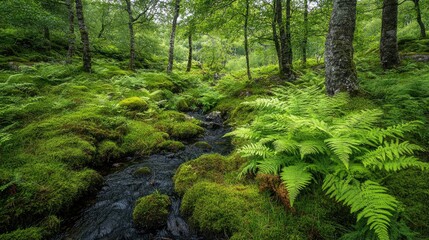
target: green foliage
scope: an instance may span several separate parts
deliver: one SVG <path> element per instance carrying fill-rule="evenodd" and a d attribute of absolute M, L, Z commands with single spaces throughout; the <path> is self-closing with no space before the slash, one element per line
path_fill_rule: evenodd
<path fill-rule="evenodd" d="M 32 228 L 20 229 L 16 230 L 12 232 L 3 234 L 0 234 L 0 239 L 3 240 L 42 240 L 44 235 L 43 234 L 43 229 L 38 227 L 30 227 Z"/>
<path fill-rule="evenodd" d="M 171 202 L 168 195 L 164 195 L 157 192 L 150 195 L 141 198 L 137 200 L 136 205 L 133 211 L 133 218 L 134 224 L 141 228 L 148 229 L 156 229 L 160 228 L 166 224 L 170 206 Z"/>
<path fill-rule="evenodd" d="M 229 134 L 248 142 L 238 150 L 243 156 L 250 157 L 250 163 L 243 171 L 256 171 L 268 174 L 280 174 L 289 193 L 290 202 L 292 206 L 299 192 L 308 185 L 313 177 L 322 175 L 324 179 L 323 189 L 332 197 L 350 207 L 352 213 L 357 213 L 358 220 L 365 219 L 367 223 L 380 239 L 388 239 L 388 226 L 390 225 L 391 217 L 397 206 L 397 201 L 387 193 L 387 189 L 379 185 L 376 181 L 379 174 L 396 171 L 411 167 L 416 167 L 422 169 L 428 169 L 429 165 L 420 161 L 413 154 L 424 149 L 416 145 L 402 140 L 405 133 L 415 130 L 420 124 L 419 122 L 410 122 L 383 128 L 377 126 L 382 114 L 381 110 L 366 110 L 351 112 L 346 112 L 342 110 L 348 101 L 347 96 L 342 95 L 332 98 L 326 96 L 315 88 L 297 89 L 292 88 L 288 90 L 282 89 L 275 92 L 276 97 L 259 99 L 245 104 L 259 110 L 257 118 L 247 127 L 241 127 Z"/>
<path fill-rule="evenodd" d="M 167 140 L 159 145 L 159 147 L 160 149 L 176 153 L 177 152 L 184 149 L 185 147 L 186 146 L 182 143 L 178 141 L 171 140 Z"/>
<path fill-rule="evenodd" d="M 165 141 L 166 135 L 165 133 L 158 131 L 153 127 L 147 123 L 136 121 L 131 121 L 127 124 L 130 129 L 128 134 L 124 136 L 122 146 L 121 144 L 121 149 L 124 153 L 128 154 L 147 155 L 151 153 L 158 145 Z"/>
<path fill-rule="evenodd" d="M 142 167 L 140 168 L 135 171 L 134 172 L 133 174 L 134 176 L 147 175 L 151 174 L 151 169 L 148 167 Z"/>

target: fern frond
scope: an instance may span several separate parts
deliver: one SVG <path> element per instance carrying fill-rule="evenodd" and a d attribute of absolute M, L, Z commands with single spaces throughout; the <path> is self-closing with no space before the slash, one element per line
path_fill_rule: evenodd
<path fill-rule="evenodd" d="M 416 151 L 423 151 L 423 148 L 417 145 L 410 143 L 406 141 L 402 142 L 397 141 L 391 143 L 385 142 L 383 146 L 380 146 L 376 149 L 367 153 L 357 159 L 362 160 L 363 165 L 366 167 L 370 167 L 375 168 L 384 169 L 388 171 L 396 171 L 409 166 L 415 166 L 420 165 L 416 162 L 419 160 L 405 157 L 403 155 L 412 155 Z"/>
<path fill-rule="evenodd" d="M 336 200 L 343 203 L 351 208 L 351 213 L 357 213 L 357 220 L 366 219 L 370 229 L 374 231 L 380 240 L 389 240 L 388 228 L 390 224 L 390 218 L 397 207 L 398 202 L 395 198 L 387 193 L 387 188 L 384 187 L 375 182 L 367 180 L 362 184 L 350 184 L 352 180 L 351 179 L 345 180 L 339 178 L 333 175 L 327 175 L 324 181 L 323 188 L 330 197 L 335 197 Z"/>
<path fill-rule="evenodd" d="M 394 126 L 390 126 L 384 129 L 380 128 L 373 128 L 366 132 L 364 137 L 368 142 L 367 144 L 373 145 L 377 145 L 382 144 L 384 139 L 387 137 L 394 138 L 394 139 L 405 136 L 404 135 L 404 133 L 415 131 L 420 125 L 421 127 L 422 122 L 418 121 L 413 121 L 409 122 L 395 125 Z"/>
<path fill-rule="evenodd" d="M 293 207 L 294 202 L 296 198 L 300 191 L 304 188 L 311 182 L 312 178 L 312 174 L 307 171 L 306 168 L 305 164 L 301 164 L 292 166 L 285 167 L 283 168 L 281 174 L 280 173 L 281 178 L 285 185 L 289 194 L 289 198 L 290 204 Z"/>
<path fill-rule="evenodd" d="M 285 103 L 277 98 L 260 98 L 253 101 L 245 102 L 241 103 L 244 105 L 249 106 L 256 109 L 274 111 L 283 111 L 283 110 L 285 107 Z"/>
<path fill-rule="evenodd" d="M 259 143 L 251 143 L 249 144 L 244 146 L 237 151 L 242 154 L 243 157 L 253 157 L 251 156 L 261 157 L 264 159 L 274 154 L 272 150 L 268 147 Z"/>
<path fill-rule="evenodd" d="M 266 174 L 277 175 L 278 175 L 282 167 L 283 167 L 287 165 L 296 160 L 296 158 L 292 157 L 270 157 L 270 158 L 259 161 L 258 162 L 257 166 L 258 172 Z"/>
<path fill-rule="evenodd" d="M 241 127 L 242 128 L 238 128 L 224 135 L 225 136 L 236 136 L 236 137 L 244 139 L 249 140 L 259 139 L 261 135 L 260 134 L 260 133 L 253 130 L 249 128 Z"/>
<path fill-rule="evenodd" d="M 273 142 L 273 144 L 274 148 L 277 153 L 283 153 L 294 154 L 298 154 L 299 146 L 298 142 L 294 140 L 290 139 L 280 139 Z"/>
<path fill-rule="evenodd" d="M 241 171 L 238 176 L 239 180 L 240 179 L 244 176 L 249 173 L 256 173 L 257 169 L 257 165 L 258 161 L 254 159 L 250 161 L 249 162 Z"/>
<path fill-rule="evenodd" d="M 315 154 L 324 154 L 327 152 L 327 148 L 325 143 L 323 142 L 325 141 L 317 140 L 306 140 L 308 141 L 303 141 L 299 143 L 299 149 L 301 157 L 303 160 L 306 155 Z"/>
<path fill-rule="evenodd" d="M 353 152 L 353 150 L 360 150 L 356 147 L 362 143 L 356 139 L 352 138 L 340 137 L 336 137 L 338 138 L 330 138 L 325 140 L 325 141 L 329 147 L 335 154 L 347 169 L 349 168 L 349 160 L 350 156 Z"/>

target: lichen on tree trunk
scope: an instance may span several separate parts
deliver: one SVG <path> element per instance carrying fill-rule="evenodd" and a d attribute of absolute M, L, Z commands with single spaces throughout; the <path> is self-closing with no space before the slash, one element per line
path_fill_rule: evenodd
<path fill-rule="evenodd" d="M 353 58 L 354 51 L 353 47 L 353 43 L 356 20 L 356 6 L 357 0 L 335 0 L 329 26 L 329 30 L 325 45 L 325 83 L 327 94 L 332 96 L 339 92 L 348 92 L 353 94 L 358 91 L 357 75 Z"/>

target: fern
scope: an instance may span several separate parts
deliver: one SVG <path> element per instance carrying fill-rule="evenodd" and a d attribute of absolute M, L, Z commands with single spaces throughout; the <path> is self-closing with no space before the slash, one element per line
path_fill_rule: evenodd
<path fill-rule="evenodd" d="M 395 210 L 397 202 L 393 197 L 387 194 L 387 189 L 377 183 L 377 176 L 381 176 L 378 171 L 393 172 L 412 167 L 429 170 L 429 163 L 425 163 L 413 156 L 418 151 L 423 151 L 421 147 L 403 140 L 405 133 L 414 131 L 422 123 L 415 121 L 382 128 L 378 125 L 383 114 L 381 110 L 367 110 L 347 113 L 342 111 L 342 107 L 348 102 L 348 95 L 340 94 L 335 97 L 328 97 L 315 87 L 299 89 L 292 85 L 288 88 L 279 88 L 274 91 L 274 97 L 261 99 L 244 103 L 259 112 L 258 117 L 249 125 L 240 127 L 228 135 L 244 140 L 246 144 L 239 149 L 240 154 L 250 159 L 249 164 L 243 169 L 241 176 L 248 172 L 280 175 L 289 193 L 290 202 L 292 206 L 300 191 L 310 184 L 314 174 L 324 177 L 323 189 L 329 195 L 345 205 L 351 207 L 351 212 L 357 214 L 358 221 L 364 219 L 369 227 L 379 239 L 389 239 L 388 230 L 390 223 L 390 218 Z"/>
<path fill-rule="evenodd" d="M 370 229 L 374 231 L 380 240 L 389 240 L 388 228 L 390 223 L 390 217 L 394 214 L 392 214 L 397 208 L 398 201 L 392 196 L 386 193 L 388 189 L 375 182 L 368 180 L 361 184 L 353 184 L 351 180 L 343 180 L 333 175 L 327 175 L 322 188 L 332 197 L 350 207 L 351 207 L 351 213 L 357 213 L 357 220 L 366 219 Z"/>
<path fill-rule="evenodd" d="M 290 166 L 282 168 L 282 173 L 280 174 L 281 178 L 285 184 L 288 192 L 289 194 L 289 198 L 291 206 L 293 207 L 294 202 L 296 198 L 300 191 L 304 188 L 311 182 L 312 178 L 312 174 L 306 171 L 306 165 L 304 164 L 300 164 L 296 165 Z"/>

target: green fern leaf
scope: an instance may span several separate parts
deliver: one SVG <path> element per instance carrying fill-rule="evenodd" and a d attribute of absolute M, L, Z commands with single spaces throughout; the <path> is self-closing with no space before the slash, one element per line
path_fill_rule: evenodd
<path fill-rule="evenodd" d="M 291 166 L 285 167 L 283 168 L 280 176 L 282 180 L 286 186 L 287 189 L 289 194 L 290 205 L 293 206 L 295 200 L 300 191 L 304 188 L 311 182 L 312 178 L 312 174 L 306 171 L 305 164 L 300 164 L 298 165 Z"/>
<path fill-rule="evenodd" d="M 339 137 L 335 138 L 330 138 L 325 140 L 325 141 L 329 147 L 335 154 L 347 169 L 349 168 L 349 160 L 350 156 L 353 152 L 353 150 L 360 150 L 356 147 L 361 144 L 361 142 L 353 138 Z"/>
<path fill-rule="evenodd" d="M 273 155 L 273 151 L 268 147 L 259 143 L 251 143 L 249 144 L 244 146 L 237 151 L 243 155 L 241 156 L 248 157 L 253 157 L 251 156 L 261 157 L 264 159 L 266 159 L 268 157 Z"/>

